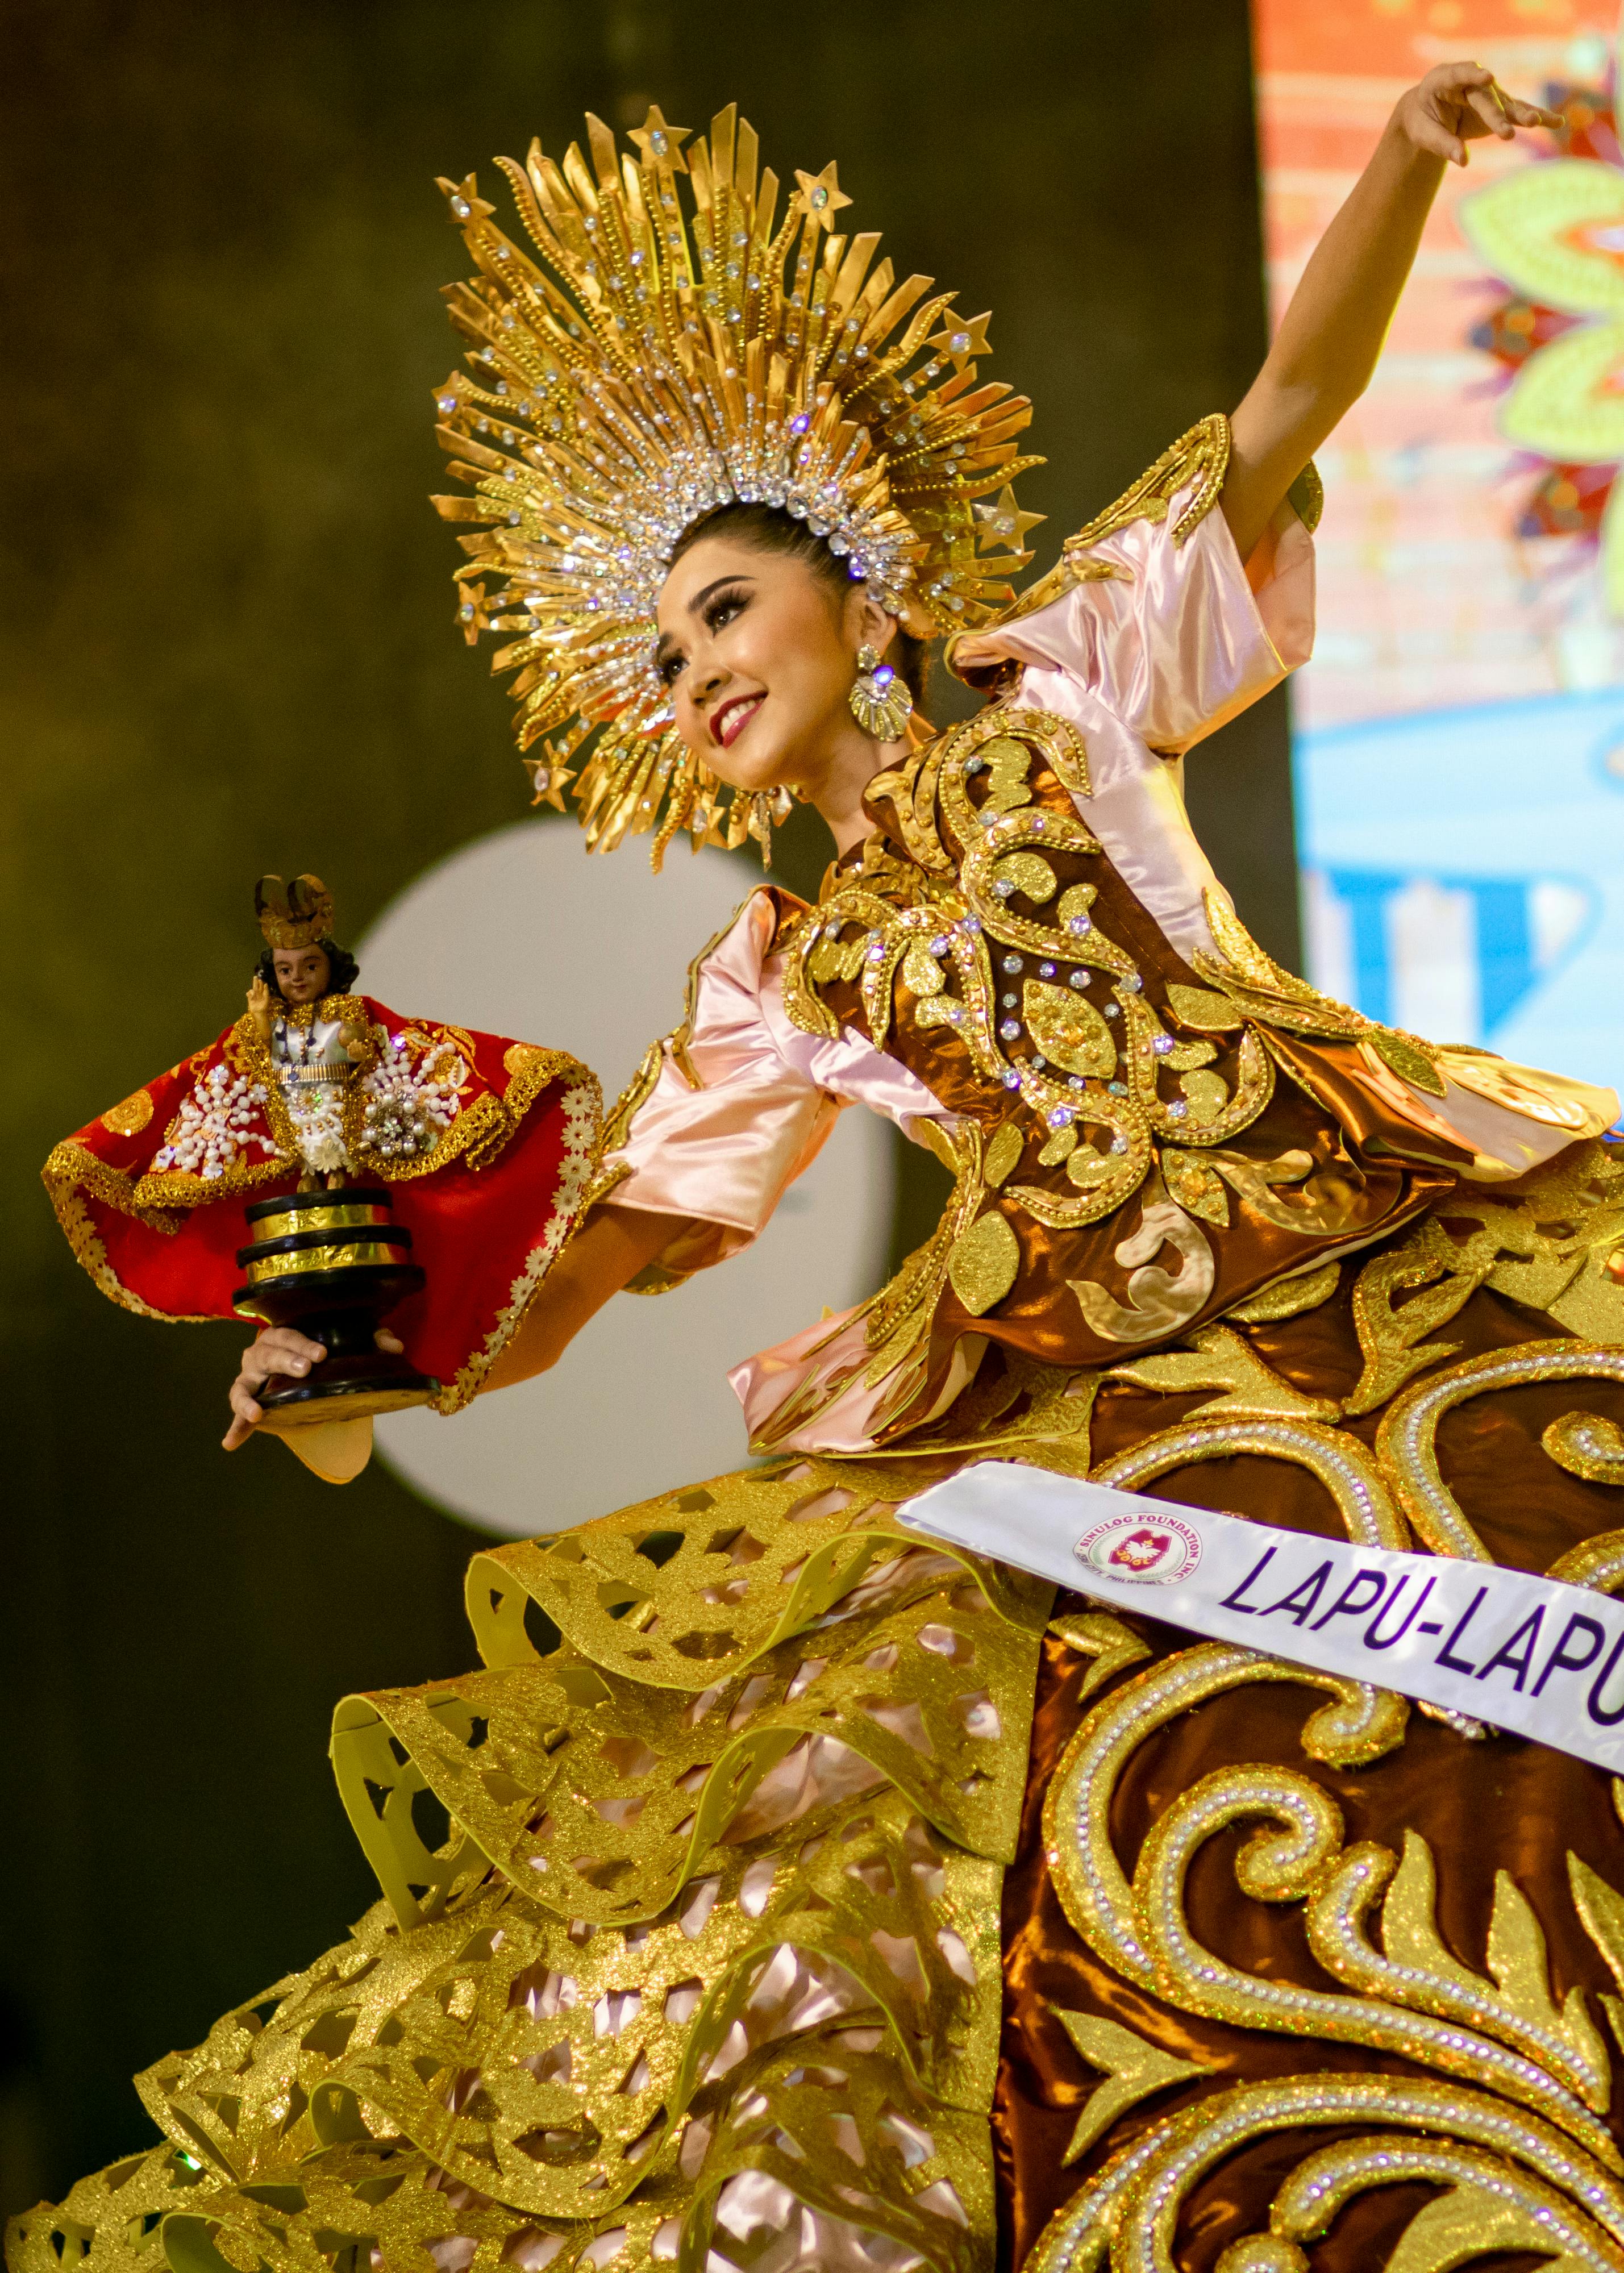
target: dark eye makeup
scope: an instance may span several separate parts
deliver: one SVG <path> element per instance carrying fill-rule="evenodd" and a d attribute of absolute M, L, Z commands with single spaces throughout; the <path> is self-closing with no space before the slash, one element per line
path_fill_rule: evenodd
<path fill-rule="evenodd" d="M 715 631 L 725 622 L 743 611 L 748 604 L 749 594 L 742 587 L 725 589 L 709 598 L 704 611 L 704 619 L 709 630 Z"/>
<path fill-rule="evenodd" d="M 701 612 L 707 628 L 714 634 L 743 611 L 749 604 L 750 595 L 746 588 L 741 587 L 725 587 L 708 595 Z M 687 658 L 678 650 L 673 650 L 659 657 L 656 665 L 660 679 L 667 686 L 673 685 Z"/>

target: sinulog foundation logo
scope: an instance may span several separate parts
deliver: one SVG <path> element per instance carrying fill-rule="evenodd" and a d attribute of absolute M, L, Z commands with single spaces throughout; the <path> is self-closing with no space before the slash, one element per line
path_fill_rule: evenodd
<path fill-rule="evenodd" d="M 1164 1586 L 1189 1577 L 1200 1562 L 1202 1549 L 1200 1535 L 1192 1527 L 1171 1516 L 1134 1512 L 1114 1516 L 1085 1534 L 1077 1542 L 1073 1552 L 1081 1563 L 1102 1576 L 1115 1579 Z"/>

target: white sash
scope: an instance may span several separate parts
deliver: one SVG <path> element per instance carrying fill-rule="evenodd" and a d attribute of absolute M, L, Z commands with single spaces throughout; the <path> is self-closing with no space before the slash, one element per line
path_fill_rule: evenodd
<path fill-rule="evenodd" d="M 1349 1544 L 1154 1499 L 1011 1463 L 977 1464 L 900 1507 L 898 1519 L 909 1527 L 1175 1626 L 1434 1703 L 1563 1751 L 1615 1774 L 1624 1774 L 1624 1603 L 1581 1587 L 1480 1563 Z"/>

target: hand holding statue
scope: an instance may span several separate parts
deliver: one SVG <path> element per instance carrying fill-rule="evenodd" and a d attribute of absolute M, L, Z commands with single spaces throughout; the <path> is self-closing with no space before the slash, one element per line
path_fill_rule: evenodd
<path fill-rule="evenodd" d="M 224 1450 L 234 1451 L 247 1442 L 265 1414 L 258 1398 L 266 1382 L 274 1377 L 297 1383 L 328 1355 L 326 1346 L 288 1327 L 266 1327 L 244 1351 L 239 1372 L 228 1394 L 233 1419 L 222 1441 Z M 378 1328 L 374 1337 L 377 1349 L 390 1355 L 404 1355 L 404 1344 L 385 1328 Z"/>

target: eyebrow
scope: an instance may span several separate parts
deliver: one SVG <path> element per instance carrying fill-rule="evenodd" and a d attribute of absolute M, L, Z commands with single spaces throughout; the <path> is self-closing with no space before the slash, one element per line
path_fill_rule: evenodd
<path fill-rule="evenodd" d="M 732 572 L 713 581 L 694 596 L 687 604 L 687 613 L 698 617 L 707 601 L 719 590 L 729 585 L 742 581 L 756 581 L 747 572 Z M 664 633 L 656 642 L 654 657 L 656 665 L 662 664 L 668 657 L 671 645 L 671 635 Z"/>

